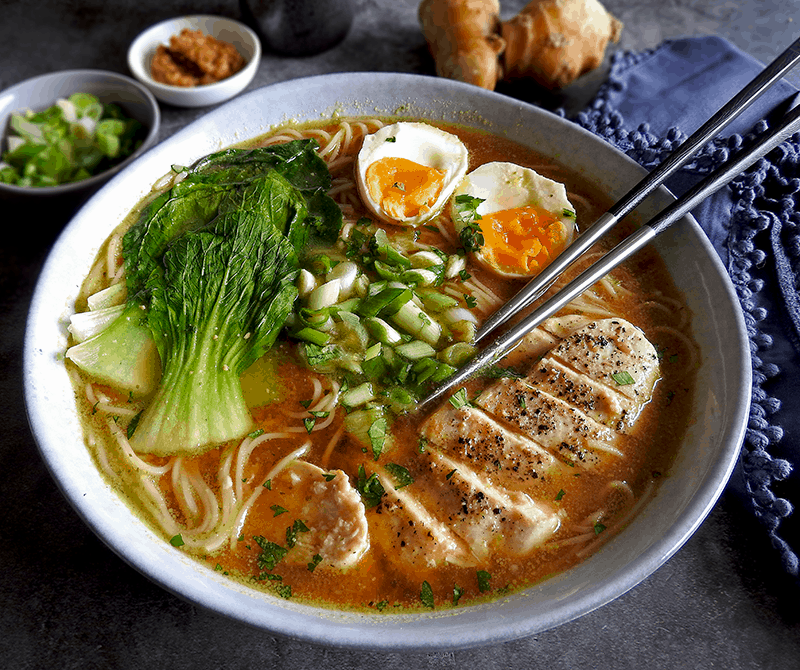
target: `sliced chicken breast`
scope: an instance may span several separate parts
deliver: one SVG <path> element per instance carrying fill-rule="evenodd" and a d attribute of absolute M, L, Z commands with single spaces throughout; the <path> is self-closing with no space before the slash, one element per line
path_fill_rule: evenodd
<path fill-rule="evenodd" d="M 348 567 L 357 563 L 370 546 L 368 525 L 364 506 L 360 495 L 351 484 L 346 474 L 340 470 L 329 472 L 307 462 L 299 460 L 291 463 L 286 470 L 291 486 L 290 497 L 285 497 L 285 506 L 292 506 L 292 510 L 310 530 L 297 534 L 295 550 L 288 553 L 286 560 L 294 562 L 309 562 L 315 554 L 322 557 L 321 564 L 341 568 Z"/>
<path fill-rule="evenodd" d="M 456 409 L 447 403 L 426 421 L 421 432 L 426 441 L 447 456 L 487 476 L 491 482 L 511 490 L 531 490 L 546 482 L 555 471 L 563 468 L 558 460 L 547 450 L 521 433 L 510 430 L 480 408 L 467 406 Z"/>
<path fill-rule="evenodd" d="M 480 561 L 486 560 L 490 554 L 497 552 L 508 555 L 524 555 L 550 537 L 560 526 L 559 516 L 547 505 L 535 501 L 526 494 L 518 491 L 507 491 L 491 484 L 487 476 L 435 450 L 429 450 L 412 471 L 414 483 L 407 488 L 426 508 L 434 512 L 447 527 L 467 544 L 472 554 Z"/>
<path fill-rule="evenodd" d="M 465 541 L 458 537 L 445 523 L 434 516 L 434 511 L 420 501 L 418 493 L 412 488 L 396 488 L 387 473 L 383 472 L 380 477 L 385 493 L 378 505 L 370 516 L 370 524 L 373 540 L 387 552 L 400 555 L 409 564 L 430 567 L 447 563 L 464 567 L 476 566 L 478 562 Z"/>

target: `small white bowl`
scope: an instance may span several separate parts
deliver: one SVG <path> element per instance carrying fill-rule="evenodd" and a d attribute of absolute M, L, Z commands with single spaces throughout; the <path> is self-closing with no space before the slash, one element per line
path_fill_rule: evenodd
<path fill-rule="evenodd" d="M 7 149 L 6 136 L 11 115 L 26 109 L 41 111 L 50 107 L 60 98 L 67 98 L 74 93 L 81 92 L 96 95 L 103 104 L 115 103 L 121 106 L 126 114 L 140 122 L 147 131 L 140 147 L 124 160 L 104 171 L 81 181 L 65 183 L 55 186 L 31 187 L 0 183 L 0 197 L 22 197 L 61 196 L 67 194 L 89 194 L 143 153 L 157 141 L 160 123 L 160 112 L 158 104 L 151 93 L 139 83 L 118 73 L 99 70 L 66 70 L 38 76 L 16 84 L 0 93 L 0 154 Z"/>
<path fill-rule="evenodd" d="M 201 107 L 217 104 L 233 97 L 244 90 L 253 79 L 261 59 L 261 44 L 256 34 L 249 28 L 236 20 L 212 15 L 193 15 L 166 20 L 151 27 L 139 35 L 130 46 L 128 53 L 128 65 L 134 77 L 151 90 L 160 101 L 180 107 Z M 185 28 L 198 31 L 234 45 L 247 62 L 244 68 L 230 77 L 214 83 L 192 87 L 173 86 L 157 82 L 150 74 L 152 60 L 160 43 L 167 45 L 171 36 L 179 34 Z"/>

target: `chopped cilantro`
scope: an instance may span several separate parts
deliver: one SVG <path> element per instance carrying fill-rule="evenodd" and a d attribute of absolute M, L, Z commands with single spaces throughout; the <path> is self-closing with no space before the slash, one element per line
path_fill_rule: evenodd
<path fill-rule="evenodd" d="M 393 477 L 396 483 L 396 488 L 402 488 L 414 482 L 414 480 L 408 469 L 403 466 L 392 462 L 385 465 L 386 469 Z"/>
<path fill-rule="evenodd" d="M 471 309 L 476 307 L 478 303 L 476 298 L 474 296 L 470 295 L 464 294 L 464 296 L 467 307 Z"/>
<path fill-rule="evenodd" d="M 290 599 L 292 596 L 292 589 L 290 585 L 282 584 L 276 584 L 274 588 L 278 595 L 286 599 Z"/>
<path fill-rule="evenodd" d="M 567 218 L 574 218 L 576 217 L 576 213 L 570 209 L 564 208 L 562 212 L 562 215 Z"/>
<path fill-rule="evenodd" d="M 481 376 L 492 379 L 506 378 L 519 379 L 523 378 L 525 375 L 512 367 L 504 367 L 494 365 L 496 366 L 491 366 L 481 371 Z"/>
<path fill-rule="evenodd" d="M 560 501 L 563 497 L 565 495 L 565 491 L 562 489 L 560 489 L 557 494 L 555 498 L 556 501 Z"/>
<path fill-rule="evenodd" d="M 424 453 L 429 441 L 427 437 L 421 436 L 419 439 L 417 449 L 418 453 Z"/>
<path fill-rule="evenodd" d="M 375 604 L 376 609 L 378 609 L 378 611 L 383 611 L 388 605 L 389 604 L 387 600 L 383 600 Z"/>
<path fill-rule="evenodd" d="M 297 540 L 297 536 L 301 533 L 309 532 L 310 530 L 303 521 L 298 519 L 294 521 L 292 526 L 287 527 L 285 535 L 287 547 L 291 549 L 296 545 Z"/>
<path fill-rule="evenodd" d="M 430 585 L 427 580 L 421 584 L 420 598 L 422 603 L 425 607 L 434 608 L 434 597 L 432 589 Z"/>
<path fill-rule="evenodd" d="M 457 469 L 452 469 L 446 476 L 446 480 L 450 480 L 452 477 L 457 471 Z"/>
<path fill-rule="evenodd" d="M 316 422 L 316 418 L 312 417 L 308 418 L 304 418 L 303 421 L 305 427 L 308 433 L 312 433 L 314 426 Z"/>
<path fill-rule="evenodd" d="M 612 379 L 619 385 L 630 385 L 635 383 L 634 379 L 628 371 L 622 371 L 616 372 L 611 375 Z"/>
<path fill-rule="evenodd" d="M 464 589 L 458 585 L 454 585 L 452 602 L 454 606 L 457 606 L 464 592 Z"/>
<path fill-rule="evenodd" d="M 365 507 L 369 509 L 378 505 L 385 492 L 385 491 L 376 473 L 367 477 L 364 467 L 361 464 L 358 469 L 358 474 L 356 484 L 356 489 L 360 494 Z"/>
<path fill-rule="evenodd" d="M 336 478 L 337 475 L 334 473 L 325 473 L 323 476 L 326 482 L 329 482 Z"/>
<path fill-rule="evenodd" d="M 386 441 L 388 425 L 386 419 L 382 417 L 380 417 L 373 422 L 367 432 L 372 449 L 374 460 L 378 460 Z"/>
<path fill-rule="evenodd" d="M 129 440 L 131 439 L 138 425 L 142 415 L 142 412 L 139 412 L 133 417 L 128 425 L 126 435 Z"/>
<path fill-rule="evenodd" d="M 491 574 L 484 570 L 477 570 L 477 579 L 479 591 L 483 593 L 490 590 Z"/>
<path fill-rule="evenodd" d="M 265 433 L 265 431 L 260 428 L 255 430 L 248 434 L 247 438 L 254 439 Z"/>
<path fill-rule="evenodd" d="M 312 557 L 312 561 L 307 564 L 307 568 L 309 572 L 313 572 L 317 566 L 321 563 L 322 559 L 321 555 L 316 554 Z"/>
<path fill-rule="evenodd" d="M 268 490 L 271 490 L 272 486 L 271 485 L 271 479 L 269 479 L 265 481 L 262 486 Z"/>
<path fill-rule="evenodd" d="M 257 564 L 260 569 L 272 571 L 276 566 L 288 553 L 288 549 L 267 540 L 262 536 L 253 536 L 253 538 L 262 550 L 261 554 L 257 558 Z"/>
<path fill-rule="evenodd" d="M 470 252 L 478 251 L 485 243 L 484 237 L 479 223 L 478 222 L 481 218 L 477 211 L 478 206 L 484 201 L 482 199 L 465 194 L 462 194 L 455 197 L 454 203 L 455 205 L 456 218 L 464 225 L 459 232 L 459 238 L 465 251 Z"/>
<path fill-rule="evenodd" d="M 597 536 L 601 533 L 605 530 L 606 530 L 606 526 L 600 522 L 598 520 L 594 525 L 594 531 Z"/>
<path fill-rule="evenodd" d="M 309 342 L 303 343 L 306 357 L 310 366 L 315 367 L 320 366 L 336 358 L 338 354 L 333 346 L 322 346 Z"/>
<path fill-rule="evenodd" d="M 284 513 L 288 512 L 289 511 L 285 508 L 277 504 L 273 504 L 270 508 L 274 513 L 273 517 L 276 517 Z"/>
<path fill-rule="evenodd" d="M 184 546 L 185 543 L 181 535 L 182 534 L 177 534 L 170 539 L 170 544 L 175 547 L 179 547 Z"/>

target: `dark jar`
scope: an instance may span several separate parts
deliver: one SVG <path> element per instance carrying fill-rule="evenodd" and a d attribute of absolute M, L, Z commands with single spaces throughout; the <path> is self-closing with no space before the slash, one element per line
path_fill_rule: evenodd
<path fill-rule="evenodd" d="M 343 40 L 347 34 L 353 21 L 352 0 L 239 0 L 243 19 L 258 33 L 266 49 L 283 55 L 302 56 L 316 54 L 331 48 Z"/>

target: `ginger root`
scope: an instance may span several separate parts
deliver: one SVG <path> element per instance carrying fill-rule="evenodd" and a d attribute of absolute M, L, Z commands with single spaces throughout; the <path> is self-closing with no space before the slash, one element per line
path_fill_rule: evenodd
<path fill-rule="evenodd" d="M 499 0 L 422 0 L 418 13 L 422 30 L 435 61 L 437 74 L 443 77 L 454 79 L 492 90 L 502 75 L 500 60 L 505 44 L 500 35 Z"/>
<path fill-rule="evenodd" d="M 533 0 L 514 18 L 502 24 L 502 35 L 506 43 L 505 62 L 506 79 L 531 78 L 548 89 L 563 88 L 585 73 L 601 65 L 608 41 L 618 41 L 622 28 L 622 23 L 608 13 L 598 0 Z"/>
<path fill-rule="evenodd" d="M 618 40 L 623 26 L 596 0 L 533 0 L 516 16 L 505 22 L 499 20 L 499 0 L 423 0 L 418 10 L 422 30 L 435 61 L 438 75 L 474 84 L 492 90 L 501 79 L 509 80 L 529 78 L 549 89 L 564 88 L 579 76 L 601 65 L 608 42 Z"/>

